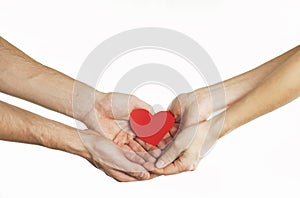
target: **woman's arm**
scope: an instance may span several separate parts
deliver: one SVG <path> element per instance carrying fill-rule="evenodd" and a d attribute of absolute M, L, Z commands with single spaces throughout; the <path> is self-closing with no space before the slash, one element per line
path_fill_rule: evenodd
<path fill-rule="evenodd" d="M 198 89 L 193 92 L 197 97 L 199 103 L 202 103 L 202 99 L 206 103 L 211 103 L 210 99 L 210 92 L 220 92 L 220 89 L 224 88 L 224 92 L 226 97 L 225 106 L 223 102 L 218 103 L 217 101 L 214 105 L 221 105 L 212 107 L 213 110 L 218 110 L 223 109 L 230 106 L 244 96 L 249 92 L 258 86 L 263 81 L 274 71 L 283 64 L 283 63 L 300 50 L 300 45 L 294 48 L 257 67 L 251 70 L 231 78 L 215 85 L 208 87 Z M 206 106 L 211 106 L 210 104 L 206 104 Z"/>
<path fill-rule="evenodd" d="M 172 144 L 160 158 L 156 164 L 158 168 L 163 168 L 155 171 L 158 174 L 174 174 L 195 169 L 203 154 L 202 150 L 207 141 L 216 140 L 218 136 L 221 137 L 240 126 L 260 116 L 270 112 L 288 103 L 296 98 L 300 96 L 300 50 L 295 48 L 292 54 L 275 69 L 253 89 L 244 96 L 234 103 L 224 112 L 209 120 L 203 122 L 199 122 L 182 129 Z M 221 132 L 213 130 L 218 130 L 221 128 Z M 240 90 L 240 87 L 235 88 Z M 225 115 L 225 121 L 223 121 Z M 186 119 L 190 119 L 188 116 Z"/>
<path fill-rule="evenodd" d="M 204 87 L 191 92 L 179 95 L 178 97 L 174 99 L 169 108 L 170 111 L 172 112 L 176 119 L 177 124 L 181 123 L 181 128 L 183 129 L 196 123 L 204 121 L 213 113 L 220 110 L 225 109 L 232 105 L 236 102 L 254 89 L 258 86 L 269 76 L 287 60 L 300 50 L 300 46 L 298 46 L 269 61 L 254 69 L 234 77 L 227 80 L 208 87 Z M 221 95 L 225 94 L 225 96 Z"/>
<path fill-rule="evenodd" d="M 291 56 L 284 62 L 274 71 L 258 86 L 241 99 L 232 105 L 226 112 L 224 126 L 222 131 L 221 136 L 223 136 L 231 131 L 244 124 L 260 116 L 270 112 L 288 103 L 296 98 L 300 96 L 300 50 L 299 50 Z"/>

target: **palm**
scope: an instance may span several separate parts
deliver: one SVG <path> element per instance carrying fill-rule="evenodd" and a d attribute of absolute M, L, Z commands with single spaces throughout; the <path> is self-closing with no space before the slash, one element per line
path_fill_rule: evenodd
<path fill-rule="evenodd" d="M 149 151 L 157 150 L 157 148 L 147 146 L 141 141 L 137 138 L 135 134 L 131 129 L 129 125 L 129 118 L 130 112 L 134 109 L 141 108 L 146 109 L 150 111 L 151 106 L 134 96 L 125 94 L 117 93 L 109 93 L 102 97 L 96 97 L 93 109 L 87 114 L 85 119 L 87 127 L 97 132 L 113 142 L 121 148 L 125 154 L 130 160 L 140 164 L 145 164 L 147 168 L 154 167 L 154 163 L 156 160 Z"/>
<path fill-rule="evenodd" d="M 122 150 L 117 146 L 109 140 L 98 133 L 94 131 L 88 129 L 86 130 L 80 130 L 79 133 L 82 141 L 85 142 L 85 146 L 90 153 L 90 157 L 88 159 L 94 166 L 104 171 L 108 175 L 114 178 L 119 181 L 135 181 L 138 179 L 142 180 L 146 179 L 150 179 L 150 175 L 145 168 L 138 164 L 134 163 L 127 159 Z"/>

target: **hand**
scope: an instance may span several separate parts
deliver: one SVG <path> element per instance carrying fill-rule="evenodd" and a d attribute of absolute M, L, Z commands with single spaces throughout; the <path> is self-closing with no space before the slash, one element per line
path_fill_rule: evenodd
<path fill-rule="evenodd" d="M 186 171 L 191 171 L 195 170 L 200 160 L 216 141 L 218 137 L 221 126 L 223 122 L 223 116 L 217 116 L 217 117 L 201 123 L 190 126 L 181 131 L 176 137 L 156 163 L 156 165 L 159 169 L 154 170 L 153 172 L 158 175 L 164 175 L 177 174 Z"/>
<path fill-rule="evenodd" d="M 211 105 L 210 94 L 208 88 L 202 88 L 195 91 L 183 94 L 181 94 L 174 99 L 169 107 L 169 110 L 174 116 L 177 124 L 180 124 L 180 128 L 184 129 L 190 126 L 203 121 L 207 119 L 210 115 L 212 111 Z"/>
<path fill-rule="evenodd" d="M 94 105 L 82 119 L 89 129 L 96 131 L 101 135 L 113 142 L 125 151 L 126 157 L 136 163 L 142 164 L 149 170 L 154 169 L 154 164 L 157 158 L 161 153 L 160 149 L 156 147 L 150 146 L 137 138 L 135 134 L 131 129 L 129 125 L 129 118 L 130 112 L 134 109 L 142 108 L 151 111 L 151 106 L 132 95 L 123 94 L 119 93 L 111 93 L 103 94 L 105 93 L 96 92 Z M 85 142 L 85 144 L 89 144 L 89 142 Z"/>
<path fill-rule="evenodd" d="M 171 142 L 176 134 L 190 126 L 194 125 L 198 123 L 206 120 L 210 115 L 212 110 L 211 109 L 209 90 L 206 88 L 202 88 L 193 92 L 181 94 L 176 97 L 171 103 L 169 107 L 169 111 L 173 114 L 175 118 L 175 122 L 174 126 L 169 133 L 158 146 L 162 149 Z"/>
<path fill-rule="evenodd" d="M 209 116 L 221 106 L 222 102 L 218 100 L 218 104 L 212 104 L 210 96 L 211 94 L 209 88 L 202 88 L 193 92 L 182 94 L 175 98 L 168 109 L 173 113 L 175 120 L 175 127 L 170 132 L 170 136 L 165 141 L 163 145 L 168 145 L 167 148 L 161 147 L 165 151 L 156 164 L 156 167 L 161 168 L 165 167 L 164 169 L 153 171 L 158 174 L 175 174 L 183 171 L 194 170 L 199 162 L 200 158 L 206 154 L 218 138 L 218 133 L 220 129 L 220 121 L 214 128 L 214 130 L 210 130 L 210 124 L 215 121 L 213 120 L 206 121 Z M 175 162 L 174 160 L 178 158 Z"/>
<path fill-rule="evenodd" d="M 129 160 L 128 159 L 123 149 L 122 149 L 100 134 L 94 131 L 90 130 L 82 130 L 78 132 L 83 142 L 89 142 L 83 146 L 89 150 L 84 152 L 80 155 L 85 158 L 89 161 L 96 167 L 104 171 L 107 175 L 112 177 L 118 181 L 124 182 L 142 180 L 149 179 L 150 175 L 146 169 L 141 165 L 143 161 L 140 161 L 140 165 Z"/>

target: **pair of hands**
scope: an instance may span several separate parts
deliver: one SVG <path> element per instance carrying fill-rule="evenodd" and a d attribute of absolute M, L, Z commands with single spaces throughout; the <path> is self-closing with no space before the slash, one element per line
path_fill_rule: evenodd
<path fill-rule="evenodd" d="M 212 111 L 208 88 L 203 88 L 190 93 L 182 94 L 175 98 L 170 105 L 169 110 L 175 117 L 175 125 L 161 142 L 156 146 L 149 145 L 138 138 L 131 130 L 129 123 L 129 115 L 132 110 L 141 108 L 146 109 L 151 113 L 152 107 L 134 96 L 120 93 L 109 93 L 105 94 L 98 92 L 95 95 L 95 101 L 92 107 L 82 118 L 88 129 L 79 131 L 80 136 L 89 153 L 87 160 L 110 176 L 119 181 L 126 181 L 147 180 L 162 175 L 167 175 L 179 173 L 185 171 L 195 170 L 202 156 L 218 138 L 218 134 L 210 132 L 211 120 L 206 121 Z"/>
<path fill-rule="evenodd" d="M 16 119 L 23 120 L 30 119 L 37 122 L 31 125 L 27 122 L 21 123 L 16 127 L 12 127 L 13 121 L 9 120 L 5 123 L 8 127 L 2 135 L 4 140 L 36 144 L 77 154 L 87 159 L 98 168 L 103 170 L 109 175 L 120 181 L 132 181 L 149 179 L 161 175 L 167 175 L 195 169 L 201 156 L 202 145 L 210 127 L 210 121 L 197 125 L 210 115 L 210 99 L 208 92 L 205 88 L 194 92 L 180 95 L 172 102 L 169 109 L 176 118 L 175 126 L 160 144 L 156 147 L 149 145 L 138 139 L 129 127 L 129 115 L 132 110 L 142 108 L 151 112 L 151 106 L 133 96 L 119 93 L 112 93 L 104 94 L 100 92 L 94 92 L 94 89 L 61 73 L 39 63 L 0 37 L 0 70 L 1 78 L 0 90 L 4 93 L 20 98 L 84 122 L 89 130 L 78 130 L 54 121 L 12 107 L 6 108 L 12 111 L 3 115 L 10 118 L 12 114 Z M 10 135 L 14 131 L 14 136 Z"/>
<path fill-rule="evenodd" d="M 4 109 L 1 115 L 5 118 L 1 125 L 4 129 L 0 135 L 0 139 L 19 142 L 42 145 L 46 147 L 65 151 L 82 156 L 114 178 L 120 181 L 130 181 L 150 179 L 156 176 L 172 174 L 195 169 L 199 161 L 217 139 L 240 126 L 293 100 L 300 96 L 299 79 L 300 46 L 296 47 L 250 71 L 244 73 L 220 83 L 185 94 L 178 95 L 168 108 L 175 115 L 176 123 L 168 135 L 155 147 L 146 144 L 135 136 L 128 125 L 129 115 L 133 109 L 142 108 L 151 111 L 151 106 L 133 96 L 116 93 L 105 94 L 98 92 L 94 93 L 93 89 L 63 74 L 37 62 L 15 47 L 0 37 L 0 92 L 20 98 L 84 122 L 89 130 L 78 130 L 60 123 L 45 118 L 1 102 L 0 106 Z M 211 119 L 207 119 L 213 112 L 226 108 L 226 120 L 224 120 L 224 112 Z M 78 108 L 74 108 L 74 98 L 79 100 Z M 74 92 L 74 83 L 78 89 Z M 224 97 L 226 92 L 226 102 Z"/>

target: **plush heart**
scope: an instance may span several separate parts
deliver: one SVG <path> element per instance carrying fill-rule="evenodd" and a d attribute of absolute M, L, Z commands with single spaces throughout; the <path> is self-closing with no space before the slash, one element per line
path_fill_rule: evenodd
<path fill-rule="evenodd" d="M 130 114 L 130 125 L 132 129 L 141 140 L 154 146 L 156 146 L 163 138 L 173 126 L 175 121 L 174 116 L 168 111 L 163 111 L 159 112 L 154 115 L 153 115 L 148 111 L 144 109 L 134 109 Z"/>

